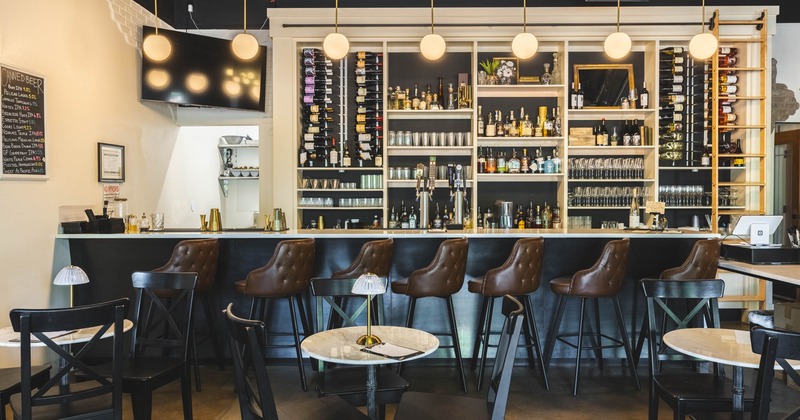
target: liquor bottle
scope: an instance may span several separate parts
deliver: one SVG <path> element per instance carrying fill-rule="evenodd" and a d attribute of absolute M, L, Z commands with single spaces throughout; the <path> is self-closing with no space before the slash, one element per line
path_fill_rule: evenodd
<path fill-rule="evenodd" d="M 374 166 L 377 167 L 382 167 L 383 165 L 383 160 L 381 144 L 380 139 L 383 137 L 379 136 L 375 138 L 374 159 Z"/>
<path fill-rule="evenodd" d="M 517 228 L 520 229 L 524 229 L 525 227 L 526 222 L 526 218 L 524 213 L 522 204 L 519 204 L 518 206 L 516 219 L 515 223 Z"/>
<path fill-rule="evenodd" d="M 551 137 L 555 135 L 553 135 L 554 126 L 554 122 L 555 118 L 548 115 L 548 116 L 545 117 L 544 125 L 543 136 L 547 137 Z"/>
<path fill-rule="evenodd" d="M 745 167 L 745 160 L 743 156 L 743 151 L 741 147 L 741 139 L 737 139 L 736 144 L 734 150 L 730 153 L 739 155 L 733 158 L 733 167 Z"/>
<path fill-rule="evenodd" d="M 518 157 L 517 158 L 517 153 L 515 149 L 512 149 L 512 156 L 510 160 L 508 161 L 507 165 L 508 169 L 508 173 L 520 173 L 521 171 L 521 163 Z"/>
<path fill-rule="evenodd" d="M 649 107 L 649 93 L 646 87 L 646 82 L 643 82 L 642 89 L 639 94 L 639 107 L 642 109 L 648 109 Z"/>
<path fill-rule="evenodd" d="M 411 213 L 409 216 L 409 229 L 417 229 L 418 225 L 417 224 L 418 220 L 413 205 L 411 208 Z"/>
<path fill-rule="evenodd" d="M 533 228 L 540 229 L 543 227 L 543 222 L 542 220 L 540 207 L 538 204 L 536 207 L 535 216 L 534 214 Z"/>
<path fill-rule="evenodd" d="M 523 173 L 530 173 L 529 160 L 527 149 L 526 147 L 524 150 L 523 148 L 523 155 L 521 159 L 520 160 L 520 172 Z"/>
<path fill-rule="evenodd" d="M 709 151 L 710 148 L 707 145 L 705 148 L 704 146 L 704 151 L 701 157 L 701 166 L 705 166 L 706 167 L 711 165 L 711 157 Z"/>
<path fill-rule="evenodd" d="M 332 140 L 332 145 L 330 150 L 328 154 L 329 163 L 331 167 L 338 167 L 339 165 L 339 152 L 336 146 L 336 141 L 334 137 Z"/>
<path fill-rule="evenodd" d="M 486 160 L 486 173 L 495 173 L 497 170 L 497 161 L 494 155 L 492 149 L 489 149 Z"/>
<path fill-rule="evenodd" d="M 584 92 L 582 89 L 580 81 L 578 84 L 577 98 L 576 103 L 576 108 L 579 109 L 583 109 L 584 105 Z"/>
<path fill-rule="evenodd" d="M 485 127 L 485 131 L 484 136 L 487 137 L 494 137 L 497 135 L 496 132 L 496 125 L 493 119 L 493 114 L 490 112 L 487 117 L 487 121 Z"/>
<path fill-rule="evenodd" d="M 486 173 L 486 159 L 483 153 L 483 151 L 482 147 L 478 147 L 477 169 L 477 173 Z"/>
<path fill-rule="evenodd" d="M 401 199 L 401 207 L 402 211 L 401 222 L 401 228 L 406 229 L 410 228 L 409 227 L 409 216 L 406 208 L 403 201 Z"/>
<path fill-rule="evenodd" d="M 631 130 L 632 140 L 632 145 L 635 146 L 641 146 L 642 144 L 642 138 L 639 125 L 638 123 L 638 119 L 634 119 L 633 123 L 630 129 Z"/>
<path fill-rule="evenodd" d="M 602 144 L 599 145 L 610 145 L 609 134 L 606 126 L 605 119 L 606 118 L 602 118 L 601 120 L 600 131 L 600 136 Z"/>
<path fill-rule="evenodd" d="M 521 124 L 522 128 L 520 131 L 520 135 L 523 137 L 532 137 L 534 133 L 534 130 L 533 125 L 529 118 L 529 114 L 525 114 L 524 119 Z"/>
<path fill-rule="evenodd" d="M 507 161 L 505 156 L 505 152 L 502 151 L 498 153 L 497 159 L 497 163 L 496 172 L 499 173 L 507 173 L 508 171 Z"/>
<path fill-rule="evenodd" d="M 342 161 L 342 166 L 345 167 L 351 167 L 352 163 L 352 161 L 347 143 L 345 140 L 343 147 L 344 145 L 344 155 Z"/>
<path fill-rule="evenodd" d="M 554 155 L 552 159 L 552 160 L 554 167 L 554 172 L 557 173 L 561 173 L 562 160 L 561 159 L 560 160 L 558 147 L 557 146 L 554 150 Z"/>
<path fill-rule="evenodd" d="M 558 205 L 558 201 L 554 206 L 552 210 L 552 228 L 559 229 L 562 227 L 561 216 L 561 212 L 559 204 Z"/>
<path fill-rule="evenodd" d="M 553 228 L 552 227 L 552 213 L 550 209 L 550 207 L 545 201 L 544 207 L 542 213 L 542 228 L 547 229 Z"/>
<path fill-rule="evenodd" d="M 634 228 L 638 227 L 640 222 L 640 216 L 638 198 L 638 189 L 634 189 L 630 206 L 629 215 L 629 227 Z"/>
<path fill-rule="evenodd" d="M 432 225 L 433 229 L 442 229 L 443 227 L 443 221 L 440 212 L 439 205 L 440 204 L 436 203 L 436 210 L 433 221 Z"/>
<path fill-rule="evenodd" d="M 519 137 L 519 132 L 517 122 L 513 110 L 511 110 L 507 122 L 505 129 L 507 136 L 514 137 Z"/>
<path fill-rule="evenodd" d="M 496 136 L 500 137 L 504 137 L 506 135 L 505 130 L 505 125 L 502 118 L 502 112 L 499 110 L 496 111 L 497 114 L 495 119 L 496 131 Z"/>
<path fill-rule="evenodd" d="M 483 218 L 483 217 L 480 206 L 477 207 L 476 227 L 480 229 L 484 227 Z"/>
<path fill-rule="evenodd" d="M 553 110 L 553 136 L 560 137 L 562 136 L 562 124 L 560 116 L 560 107 L 556 106 Z"/>
<path fill-rule="evenodd" d="M 570 109 L 577 109 L 577 101 L 578 93 L 576 89 L 575 88 L 575 83 L 573 82 L 571 83 L 570 100 Z"/>
<path fill-rule="evenodd" d="M 443 80 L 443 76 L 439 76 L 438 79 L 438 89 L 437 93 L 438 99 L 440 102 L 444 100 Z"/>
<path fill-rule="evenodd" d="M 480 104 L 478 107 L 478 123 L 477 121 L 478 127 L 478 135 L 484 134 L 485 132 L 485 127 L 483 118 L 482 113 L 482 107 Z"/>
<path fill-rule="evenodd" d="M 415 110 L 419 109 L 420 100 L 417 83 L 415 81 L 414 86 L 414 90 L 413 95 L 411 98 L 411 108 Z"/>

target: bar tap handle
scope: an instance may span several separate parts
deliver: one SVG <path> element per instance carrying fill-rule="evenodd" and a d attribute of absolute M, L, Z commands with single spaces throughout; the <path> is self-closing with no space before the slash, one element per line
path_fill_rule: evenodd
<path fill-rule="evenodd" d="M 457 164 L 454 169 L 453 184 L 453 188 L 457 191 L 462 191 L 465 189 L 464 180 L 464 169 L 461 164 Z"/>
<path fill-rule="evenodd" d="M 424 181 L 423 177 L 424 173 L 424 166 L 422 163 L 418 163 L 415 170 L 416 188 L 416 198 L 419 199 L 420 193 L 420 189 L 421 185 L 424 188 L 424 185 L 422 185 Z"/>
<path fill-rule="evenodd" d="M 428 190 L 431 194 L 432 198 L 435 187 L 437 171 L 436 160 L 436 156 L 431 156 L 429 162 L 429 173 L 428 180 L 429 178 Z"/>

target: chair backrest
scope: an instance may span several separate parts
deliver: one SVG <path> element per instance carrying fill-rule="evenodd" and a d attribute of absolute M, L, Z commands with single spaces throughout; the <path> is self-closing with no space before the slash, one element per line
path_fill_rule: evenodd
<path fill-rule="evenodd" d="M 702 324 L 716 329 L 720 327 L 718 300 L 724 293 L 724 281 L 718 279 L 706 280 L 684 280 L 680 281 L 653 279 L 643 279 L 641 283 L 647 303 L 649 360 L 651 377 L 657 374 L 661 360 L 697 360 L 689 356 L 667 351 L 666 346 L 661 345 L 659 338 L 669 330 L 694 326 L 702 319 Z M 685 315 L 678 315 L 674 307 L 678 304 L 688 305 Z M 659 318 L 663 321 L 661 327 L 657 326 Z"/>
<path fill-rule="evenodd" d="M 716 278 L 717 266 L 720 256 L 721 244 L 722 240 L 717 238 L 696 241 L 690 253 L 687 258 L 681 266 L 676 267 L 665 270 L 661 273 L 660 278 L 667 280 L 706 279 L 712 279 Z"/>
<path fill-rule="evenodd" d="M 787 363 L 786 359 L 800 360 L 800 332 L 770 329 L 757 326 L 751 329 L 751 346 L 753 352 L 761 355 L 756 384 L 751 420 L 765 420 L 769 418 L 770 408 L 770 399 L 772 392 L 772 384 L 774 376 L 775 362 L 779 364 L 787 375 L 798 385 L 800 385 L 800 375 Z M 789 416 L 784 418 L 797 418 L 800 411 L 800 407 Z"/>
<path fill-rule="evenodd" d="M 365 273 L 372 273 L 384 277 L 388 277 L 390 273 L 393 253 L 393 238 L 369 241 L 362 245 L 358 254 L 350 266 L 344 269 L 334 272 L 329 278 L 338 279 L 356 278 Z"/>
<path fill-rule="evenodd" d="M 264 266 L 251 271 L 246 277 L 245 294 L 252 295 L 293 296 L 306 290 L 313 274 L 315 251 L 315 241 L 312 237 L 306 239 L 284 240 L 278 243 L 269 262 Z"/>
<path fill-rule="evenodd" d="M 13 309 L 9 314 L 14 330 L 20 332 L 21 386 L 21 411 L 23 419 L 32 419 L 32 407 L 58 404 L 64 404 L 108 394 L 112 397 L 111 410 L 115 419 L 122 419 L 122 368 L 124 333 L 123 328 L 128 298 L 103 303 L 59 309 Z M 46 384 L 34 390 L 31 383 L 31 344 L 33 340 L 43 343 L 62 358 L 64 362 Z M 83 362 L 84 358 L 109 330 L 113 331 L 112 360 L 112 378 L 105 377 Z M 97 331 L 81 350 L 73 355 L 50 338 L 47 333 L 56 333 L 100 326 Z M 86 376 L 86 381 L 81 383 L 80 387 L 60 387 L 62 377 L 67 376 L 73 368 L 81 370 Z"/>
<path fill-rule="evenodd" d="M 502 266 L 491 269 L 485 274 L 482 286 L 484 295 L 497 296 L 506 294 L 515 295 L 521 295 L 535 292 L 539 287 L 542 267 L 544 247 L 544 239 L 540 237 L 519 239 L 515 244 L 509 256 Z"/>
<path fill-rule="evenodd" d="M 164 272 L 133 272 L 132 283 L 136 292 L 133 317 L 134 323 L 133 340 L 131 340 L 130 357 L 145 356 L 148 350 L 157 351 L 159 356 L 171 352 L 171 357 L 186 360 L 189 335 L 191 330 L 192 314 L 196 285 L 198 277 L 196 273 Z M 168 297 L 160 297 L 158 293 L 164 290 L 172 291 Z"/>
<path fill-rule="evenodd" d="M 326 301 L 331 307 L 331 309 L 341 317 L 344 323 L 342 326 L 356 326 L 355 321 L 367 307 L 367 303 L 366 296 L 352 293 L 352 288 L 358 278 L 339 279 L 321 278 L 312 278 L 310 289 L 312 294 L 317 300 L 317 312 L 318 316 L 322 317 L 322 300 Z M 336 298 L 353 297 L 363 298 L 365 300 L 351 313 L 347 313 L 346 309 L 337 303 Z M 382 295 L 376 295 L 375 297 L 378 301 L 379 307 L 383 304 Z M 320 322 L 317 326 L 318 330 L 322 329 L 324 324 Z M 388 286 L 388 281 L 385 277 L 381 280 Z"/>
<path fill-rule="evenodd" d="M 196 293 L 203 293 L 212 288 L 216 277 L 219 249 L 219 244 L 217 239 L 195 239 L 191 240 L 184 240 L 180 242 L 174 247 L 173 252 L 168 262 L 162 266 L 152 271 L 158 272 L 194 272 L 198 274 Z"/>
<path fill-rule="evenodd" d="M 233 314 L 231 302 L 224 311 L 229 339 L 230 349 L 232 355 L 236 385 L 240 405 L 241 417 L 244 420 L 262 419 L 277 420 L 278 416 L 269 378 L 264 361 L 264 356 L 266 349 L 266 335 L 265 326 L 263 321 L 243 319 Z M 251 381 L 255 377 L 255 384 Z"/>
<path fill-rule="evenodd" d="M 570 294 L 581 296 L 613 296 L 619 293 L 624 283 L 630 245 L 630 241 L 627 237 L 622 239 L 609 241 L 605 246 L 599 258 L 591 268 L 579 271 L 573 275 Z"/>
<path fill-rule="evenodd" d="M 517 306 L 514 310 L 507 315 L 500 334 L 500 339 L 497 349 L 496 357 L 492 372 L 486 401 L 491 420 L 502 420 L 505 416 L 511 379 L 516 356 L 516 347 L 524 320 L 522 304 L 516 299 L 508 294 L 504 298 L 507 303 Z"/>
<path fill-rule="evenodd" d="M 449 296 L 459 291 L 463 285 L 466 268 L 468 249 L 468 243 L 467 238 L 455 238 L 443 241 L 439 246 L 433 261 L 426 267 L 417 270 L 409 274 L 407 294 L 411 296 Z"/>

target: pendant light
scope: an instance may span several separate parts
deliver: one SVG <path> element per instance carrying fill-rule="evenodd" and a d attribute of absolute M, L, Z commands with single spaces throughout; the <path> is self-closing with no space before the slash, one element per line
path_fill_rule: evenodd
<path fill-rule="evenodd" d="M 630 37 L 624 32 L 620 32 L 620 0 L 617 1 L 617 31 L 609 35 L 604 42 L 604 50 L 607 55 L 613 59 L 619 59 L 625 57 L 630 52 L 632 43 Z"/>
<path fill-rule="evenodd" d="M 527 20 L 527 0 L 523 0 L 523 32 L 516 35 L 512 42 L 512 51 L 514 55 L 521 59 L 527 59 L 533 56 L 537 52 L 538 46 L 538 41 L 535 35 L 527 32 L 526 28 Z"/>
<path fill-rule="evenodd" d="M 714 34 L 709 32 L 705 32 L 705 0 L 702 0 L 701 32 L 692 38 L 689 45 L 689 52 L 695 59 L 704 60 L 710 58 L 717 51 L 718 45 L 718 41 Z"/>
<path fill-rule="evenodd" d="M 342 34 L 338 33 L 338 0 L 336 0 L 335 7 L 335 31 L 327 35 L 323 43 L 323 49 L 327 57 L 337 60 L 343 58 L 349 51 L 349 40 Z"/>
<path fill-rule="evenodd" d="M 155 0 L 154 12 L 155 16 L 155 34 L 148 35 L 143 41 L 142 48 L 144 55 L 148 57 L 151 61 L 160 62 L 165 61 L 171 54 L 172 47 L 170 41 L 165 36 L 158 34 L 158 0 Z"/>
<path fill-rule="evenodd" d="M 436 60 L 442 57 L 446 49 L 446 41 L 439 35 L 434 33 L 434 0 L 431 0 L 431 33 L 422 38 L 420 45 L 420 53 L 426 58 L 430 60 Z"/>
<path fill-rule="evenodd" d="M 259 48 L 259 43 L 253 35 L 246 33 L 247 19 L 246 20 L 247 0 L 244 0 L 243 22 L 243 33 L 237 34 L 232 41 L 231 46 L 234 54 L 242 60 L 251 60 L 258 54 Z"/>

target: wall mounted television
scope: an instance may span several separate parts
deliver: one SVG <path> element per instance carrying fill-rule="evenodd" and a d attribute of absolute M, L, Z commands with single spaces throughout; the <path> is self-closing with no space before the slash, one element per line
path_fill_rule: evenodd
<path fill-rule="evenodd" d="M 258 54 L 252 60 L 244 61 L 233 55 L 230 40 L 216 38 L 181 32 L 159 29 L 159 33 L 168 38 L 172 46 L 172 51 L 169 57 L 161 62 L 155 62 L 142 53 L 141 68 L 141 99 L 192 106 L 206 106 L 261 111 L 265 110 L 266 47 L 260 45 Z M 156 31 L 153 27 L 144 26 L 143 31 L 143 39 Z"/>

